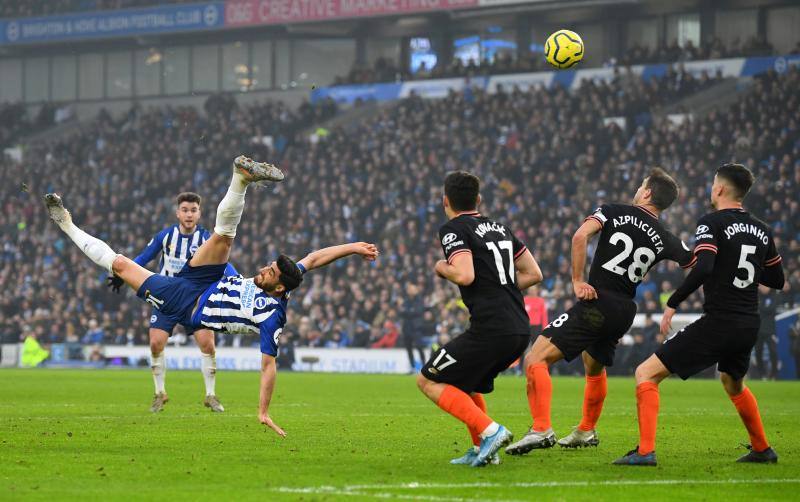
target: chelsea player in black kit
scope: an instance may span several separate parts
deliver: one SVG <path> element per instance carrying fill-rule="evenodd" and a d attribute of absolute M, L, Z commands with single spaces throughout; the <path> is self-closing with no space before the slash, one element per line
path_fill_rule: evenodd
<path fill-rule="evenodd" d="M 739 462 L 775 463 L 778 457 L 767 442 L 756 399 L 743 382 L 760 326 L 758 307 L 758 284 L 780 290 L 784 285 L 784 275 L 770 227 L 744 210 L 741 203 L 755 181 L 752 173 L 744 166 L 737 164 L 725 164 L 717 170 L 711 190 L 711 203 L 716 211 L 702 217 L 698 222 L 695 248 L 696 266 L 669 299 L 661 323 L 661 331 L 664 335 L 670 330 L 672 318 L 679 304 L 702 284 L 704 292 L 704 315 L 671 337 L 636 370 L 637 389 L 636 393 L 640 440 L 638 447 L 613 463 L 623 465 L 656 465 L 655 440 L 659 401 L 658 383 L 673 373 L 685 379 L 716 363 L 722 384 L 741 417 L 750 437 L 749 453 L 739 458 Z"/>
<path fill-rule="evenodd" d="M 572 239 L 572 283 L 578 302 L 565 313 L 553 320 L 536 340 L 526 359 L 527 397 L 533 421 L 531 428 L 523 438 L 506 449 L 506 453 L 513 455 L 525 454 L 533 449 L 553 447 L 557 439 L 551 426 L 550 407 L 553 390 L 548 367 L 563 358 L 570 361 L 581 355 L 585 367 L 586 377 L 582 421 L 571 433 L 558 442 L 563 447 L 596 446 L 599 442 L 595 427 L 601 413 L 607 390 L 605 367 L 612 366 L 617 343 L 632 325 L 637 308 L 633 299 L 638 286 L 649 269 L 662 260 L 673 260 L 685 267 L 692 266 L 692 253 L 681 240 L 666 229 L 659 219 L 659 214 L 673 203 L 679 192 L 677 183 L 662 169 L 654 168 L 638 189 L 631 204 L 604 204 L 585 220 Z M 588 284 L 584 280 L 588 240 L 598 232 L 599 239 L 591 267 Z"/>
<path fill-rule="evenodd" d="M 494 378 L 519 358 L 527 346 L 530 338 L 528 320 L 521 291 L 543 280 L 541 272 L 531 253 L 508 227 L 478 213 L 480 183 L 477 176 L 459 171 L 448 174 L 445 180 L 443 203 L 449 221 L 440 228 L 439 237 L 446 260 L 438 261 L 435 268 L 437 275 L 458 285 L 462 298 L 470 313 L 470 325 L 466 332 L 452 340 L 434 353 L 418 375 L 418 386 L 422 392 L 442 409 L 467 425 L 473 443 L 466 454 L 450 462 L 477 467 L 499 462 L 497 451 L 513 439 L 511 432 L 491 419 L 486 413 L 486 405 L 482 394 L 492 392 Z"/>

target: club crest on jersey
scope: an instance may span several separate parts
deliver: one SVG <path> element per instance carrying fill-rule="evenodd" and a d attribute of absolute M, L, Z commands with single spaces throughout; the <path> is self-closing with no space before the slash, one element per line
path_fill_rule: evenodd
<path fill-rule="evenodd" d="M 198 246 L 196 245 L 192 245 L 189 250 L 190 254 L 190 255 L 194 255 L 196 252 L 198 248 Z"/>
<path fill-rule="evenodd" d="M 443 238 L 441 242 L 443 246 L 446 246 L 457 239 L 457 235 L 454 233 L 447 233 Z"/>
<path fill-rule="evenodd" d="M 506 235 L 506 229 L 501 225 L 495 222 L 486 222 L 479 224 L 475 230 L 475 232 L 479 237 L 483 238 L 487 232 L 497 232 L 504 236 Z"/>
<path fill-rule="evenodd" d="M 266 298 L 262 296 L 255 298 L 254 304 L 256 309 L 263 309 L 267 306 L 267 302 L 268 303 Z"/>

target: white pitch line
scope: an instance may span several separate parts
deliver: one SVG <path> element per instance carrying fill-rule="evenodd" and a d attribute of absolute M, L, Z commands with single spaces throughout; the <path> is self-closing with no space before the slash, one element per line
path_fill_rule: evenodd
<path fill-rule="evenodd" d="M 794 478 L 786 478 L 784 479 L 737 479 L 715 480 L 670 479 L 658 480 L 619 480 L 597 481 L 557 481 L 493 483 L 487 482 L 465 483 L 419 483 L 415 482 L 399 484 L 349 485 L 342 487 L 343 491 L 362 490 L 435 489 L 462 488 L 494 488 L 507 487 L 530 488 L 575 487 L 609 486 L 668 485 L 681 485 L 685 484 L 694 485 L 741 484 L 800 484 L 800 479 Z"/>
<path fill-rule="evenodd" d="M 322 487 L 310 487 L 300 488 L 280 487 L 272 489 L 281 493 L 312 494 L 319 495 L 360 496 L 372 498 L 391 499 L 421 500 L 439 502 L 502 502 L 525 502 L 525 501 L 513 499 L 488 499 L 483 497 L 477 498 L 443 497 L 431 495 L 411 495 L 369 491 L 363 491 L 344 489 L 339 489 L 332 487 L 320 486 Z"/>

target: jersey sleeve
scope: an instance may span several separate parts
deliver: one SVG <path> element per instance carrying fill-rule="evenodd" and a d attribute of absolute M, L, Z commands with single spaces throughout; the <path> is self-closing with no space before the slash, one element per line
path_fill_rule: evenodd
<path fill-rule="evenodd" d="M 773 267 L 780 264 L 782 262 L 782 258 L 778 252 L 773 238 L 770 233 L 767 251 L 764 265 L 766 268 Z"/>
<path fill-rule="evenodd" d="M 152 238 L 142 252 L 134 258 L 134 262 L 143 267 L 152 261 L 158 254 L 161 250 L 162 243 L 166 230 L 162 230 Z"/>
<path fill-rule="evenodd" d="M 468 245 L 465 233 L 464 231 L 451 223 L 447 223 L 440 228 L 439 236 L 445 258 L 448 263 L 452 263 L 453 258 L 458 255 L 464 253 L 472 253 Z"/>
<path fill-rule="evenodd" d="M 604 226 L 607 220 L 612 217 L 613 208 L 610 204 L 604 204 L 599 207 L 591 214 L 584 219 L 584 222 L 591 220 L 597 221 L 601 226 Z"/>
<path fill-rule="evenodd" d="M 261 353 L 275 357 L 277 356 L 279 339 L 284 325 L 285 319 L 282 315 L 273 315 L 261 322 L 259 327 L 260 331 L 260 347 Z"/>
<path fill-rule="evenodd" d="M 298 269 L 300 270 L 303 275 L 307 272 L 307 270 L 303 264 L 298 262 L 297 265 Z"/>
<path fill-rule="evenodd" d="M 528 249 L 526 245 L 509 229 L 509 233 L 511 237 L 513 246 L 514 260 L 515 261 L 522 256 L 527 249 Z"/>
<path fill-rule="evenodd" d="M 717 230 L 708 215 L 707 215 L 699 219 L 695 234 L 695 243 L 694 254 L 696 255 L 702 251 L 709 251 L 716 254 L 718 250 L 717 242 Z"/>
<path fill-rule="evenodd" d="M 678 237 L 671 234 L 670 239 L 670 254 L 668 258 L 678 263 L 684 269 L 692 267 L 696 264 L 696 258 L 694 254 L 687 244 Z"/>

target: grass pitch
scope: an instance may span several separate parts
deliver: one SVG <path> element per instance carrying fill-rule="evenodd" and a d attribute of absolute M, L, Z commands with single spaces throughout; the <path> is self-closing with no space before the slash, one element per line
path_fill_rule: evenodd
<path fill-rule="evenodd" d="M 613 378 L 599 427 L 600 447 L 582 450 L 540 449 L 520 458 L 503 455 L 504 464 L 480 469 L 449 465 L 449 459 L 461 454 L 469 442 L 465 427 L 427 401 L 416 389 L 413 377 L 280 373 L 270 415 L 289 433 L 283 440 L 256 421 L 258 373 L 221 372 L 216 387 L 227 412 L 215 415 L 202 406 L 202 378 L 199 372 L 168 372 L 167 384 L 170 400 L 162 413 L 151 415 L 152 379 L 147 371 L 1 370 L 0 397 L 0 500 L 122 499 L 175 500 L 217 499 L 304 500 L 370 500 L 388 498 L 440 501 L 481 500 L 585 500 L 662 499 L 755 500 L 800 498 L 800 382 L 750 382 L 760 405 L 768 436 L 781 458 L 778 465 L 743 465 L 734 463 L 748 437 L 734 409 L 717 381 L 669 381 L 662 383 L 657 468 L 620 467 L 609 464 L 637 443 L 633 378 Z M 522 377 L 500 377 L 495 393 L 487 396 L 490 414 L 521 437 L 530 423 Z M 559 438 L 580 420 L 583 379 L 555 377 L 552 421 Z"/>

